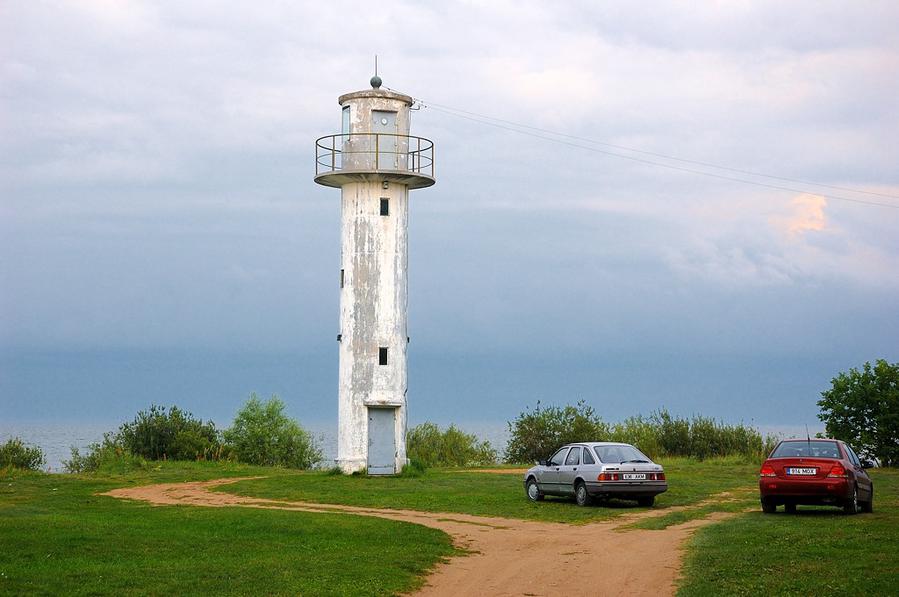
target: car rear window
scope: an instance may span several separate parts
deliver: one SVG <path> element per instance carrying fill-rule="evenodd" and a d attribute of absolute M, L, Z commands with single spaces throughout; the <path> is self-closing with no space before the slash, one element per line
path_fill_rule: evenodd
<path fill-rule="evenodd" d="M 606 463 L 641 462 L 650 462 L 650 459 L 633 446 L 627 445 L 612 445 L 608 446 L 595 446 L 594 451 L 601 462 Z"/>
<path fill-rule="evenodd" d="M 840 452 L 837 443 L 832 441 L 822 441 L 818 440 L 806 441 L 799 440 L 795 441 L 786 441 L 779 444 L 770 457 L 775 458 L 803 457 L 810 458 L 833 458 L 837 459 L 841 458 Z"/>

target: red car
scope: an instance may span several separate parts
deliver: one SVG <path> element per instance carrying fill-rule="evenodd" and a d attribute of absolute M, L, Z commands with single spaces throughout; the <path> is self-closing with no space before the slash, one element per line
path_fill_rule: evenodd
<path fill-rule="evenodd" d="M 761 467 L 759 485 L 762 510 L 766 513 L 774 513 L 778 505 L 784 505 L 785 512 L 795 512 L 797 504 L 810 505 L 830 505 L 842 507 L 846 514 L 856 514 L 859 510 L 872 513 L 874 491 L 872 482 L 865 469 L 872 467 L 870 462 L 861 460 L 845 442 L 831 439 L 794 439 L 781 441 Z"/>

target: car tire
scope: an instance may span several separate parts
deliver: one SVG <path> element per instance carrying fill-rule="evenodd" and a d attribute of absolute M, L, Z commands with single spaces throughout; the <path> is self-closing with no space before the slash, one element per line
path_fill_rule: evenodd
<path fill-rule="evenodd" d="M 784 509 L 786 513 L 795 514 L 796 512 L 796 504 L 790 503 L 788 503 L 784 505 Z"/>
<path fill-rule="evenodd" d="M 843 506 L 844 514 L 851 515 L 857 514 L 859 512 L 858 491 L 857 486 L 853 486 L 852 493 L 851 497 L 847 500 Z"/>
<path fill-rule="evenodd" d="M 543 492 L 540 491 L 535 479 L 533 477 L 528 480 L 526 487 L 526 493 L 528 498 L 532 501 L 542 501 L 545 497 Z"/>
<path fill-rule="evenodd" d="M 655 496 L 649 496 L 647 497 L 641 497 L 637 498 L 637 502 L 638 506 L 645 507 L 650 507 L 654 506 Z"/>
<path fill-rule="evenodd" d="M 582 482 L 578 482 L 575 486 L 575 500 L 578 506 L 587 506 L 592 503 L 592 499 L 587 490 L 586 485 Z"/>
<path fill-rule="evenodd" d="M 861 508 L 862 512 L 867 513 L 873 513 L 873 500 L 874 496 L 873 491 L 873 487 L 868 501 L 861 503 Z"/>
<path fill-rule="evenodd" d="M 776 503 L 771 500 L 766 499 L 762 498 L 761 501 L 761 505 L 763 513 L 770 514 L 775 513 L 777 508 Z"/>

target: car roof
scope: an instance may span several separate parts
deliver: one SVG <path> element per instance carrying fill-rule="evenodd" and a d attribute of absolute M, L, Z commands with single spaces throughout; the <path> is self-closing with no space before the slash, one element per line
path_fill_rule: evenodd
<path fill-rule="evenodd" d="M 826 441 L 844 443 L 840 440 L 829 438 L 791 438 L 781 440 L 781 442 L 817 442 Z"/>

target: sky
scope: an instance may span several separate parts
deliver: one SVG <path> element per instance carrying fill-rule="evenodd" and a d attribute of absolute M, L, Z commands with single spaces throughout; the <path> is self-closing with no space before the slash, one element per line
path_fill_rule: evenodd
<path fill-rule="evenodd" d="M 586 401 L 610 421 L 659 409 L 765 426 L 818 425 L 816 402 L 835 374 L 879 358 L 899 362 L 899 35 L 899 5 L 893 2 L 717 2 L 703 3 L 489 2 L 161 2 L 157 1 L 0 2 L 0 421 L 123 421 L 152 404 L 174 404 L 225 424 L 250 393 L 281 395 L 300 422 L 336 426 L 339 232 L 339 192 L 313 183 L 315 138 L 340 131 L 339 94 L 367 88 L 376 53 L 384 85 L 420 99 L 411 132 L 435 140 L 437 185 L 411 192 L 409 298 L 409 415 L 412 423 L 502 424 L 530 406 Z"/>

